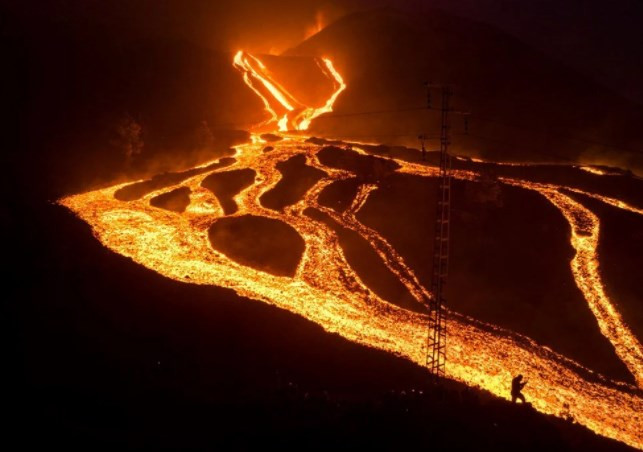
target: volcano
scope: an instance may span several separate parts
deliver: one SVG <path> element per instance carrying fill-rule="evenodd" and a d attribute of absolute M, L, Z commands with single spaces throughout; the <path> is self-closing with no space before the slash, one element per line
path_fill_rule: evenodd
<path fill-rule="evenodd" d="M 102 48 L 79 43 L 75 49 L 97 65 L 53 70 L 45 100 L 59 100 L 62 106 L 45 108 L 30 120 L 51 118 L 47 175 L 24 163 L 31 190 L 48 199 L 14 224 L 29 233 L 35 250 L 10 261 L 33 260 L 27 274 L 45 282 L 23 288 L 33 323 L 21 337 L 30 353 L 25 365 L 34 388 L 19 412 L 26 418 L 42 397 L 50 412 L 41 413 L 42 423 L 58 418 L 51 431 L 83 431 L 79 438 L 109 437 L 117 447 L 138 442 L 163 447 L 202 446 L 213 430 L 223 443 L 244 446 L 280 430 L 289 443 L 306 444 L 304 436 L 331 424 L 337 433 L 326 440 L 344 445 L 371 430 L 389 430 L 390 447 L 418 443 L 426 426 L 435 436 L 446 422 L 435 406 L 452 418 L 439 443 L 473 447 L 477 439 L 460 438 L 461 427 L 499 445 L 506 434 L 516 445 L 525 431 L 542 447 L 642 447 L 643 319 L 640 314 L 641 287 L 637 270 L 643 267 L 643 181 L 634 174 L 640 169 L 640 138 L 634 127 L 643 117 L 639 108 L 493 28 L 435 11 L 415 16 L 384 9 L 345 16 L 279 56 L 242 49 L 226 52 L 163 40 Z M 419 133 L 432 140 L 440 125 L 424 81 L 449 81 L 456 93 L 449 131 L 453 146 L 450 275 L 446 290 L 448 325 L 446 377 L 440 387 L 427 383 L 427 306 L 437 296 L 430 290 L 439 174 L 436 152 L 418 150 Z M 527 406 L 509 406 L 511 379 L 520 373 L 527 379 Z M 69 100 L 58 85 L 75 93 Z M 608 155 L 603 142 L 617 147 Z M 145 426 L 132 437 L 137 421 Z"/>
<path fill-rule="evenodd" d="M 316 122 L 312 133 L 369 141 L 418 146 L 417 133 L 437 130 L 437 116 L 413 110 L 426 104 L 425 81 L 448 83 L 454 85 L 456 109 L 471 111 L 470 133 L 466 135 L 463 120 L 453 123 L 454 133 L 461 134 L 455 142 L 457 152 L 493 160 L 516 161 L 560 161 L 610 164 L 640 171 L 643 166 L 639 150 L 643 145 L 636 128 L 643 118 L 643 109 L 515 39 L 486 25 L 450 15 L 439 10 L 413 15 L 385 9 L 350 15 L 332 24 L 317 34 L 286 52 L 287 55 L 326 55 L 332 58 L 347 80 L 348 90 L 336 105 L 337 119 L 329 118 Z M 340 116 L 357 112 L 386 112 L 390 113 L 350 116 L 350 122 Z M 613 143 L 617 148 L 606 148 L 600 143 Z M 524 136 L 529 136 L 529 145 L 524 144 Z"/>
<path fill-rule="evenodd" d="M 59 201 L 91 225 L 97 238 L 107 247 L 170 278 L 185 282 L 229 287 L 242 296 L 285 308 L 353 341 L 422 362 L 421 350 L 416 346 L 425 332 L 424 304 L 432 295 L 428 291 L 431 245 L 430 209 L 434 204 L 436 169 L 410 153 L 405 159 L 391 156 L 381 147 L 362 147 L 356 143 L 329 146 L 305 136 L 278 132 L 289 127 L 300 128 L 293 106 L 297 102 L 284 82 L 257 57 L 239 52 L 233 59 L 249 89 L 262 99 L 269 117 L 255 127 L 262 132 L 271 127 L 270 147 L 257 131 L 249 144 L 237 146 L 230 165 L 212 162 L 170 184 L 127 202 L 116 195 L 129 189 L 127 184 L 65 198 Z M 617 176 L 617 183 L 640 193 L 641 181 L 626 175 L 609 176 L 591 168 L 561 167 L 556 179 L 547 166 L 510 164 L 509 169 L 520 167 L 531 175 L 515 178 L 501 168 L 490 174 L 489 164 L 462 160 L 455 172 L 454 195 L 460 200 L 452 228 L 457 245 L 450 309 L 450 378 L 481 386 L 502 397 L 502 381 L 521 371 L 532 381 L 533 404 L 541 411 L 555 413 L 574 402 L 576 419 L 604 434 L 637 444 L 637 437 L 621 416 L 633 416 L 641 399 L 630 392 L 643 382 L 643 349 L 632 325 L 636 317 L 623 318 L 603 283 L 598 256 L 600 218 L 582 202 L 588 197 L 634 215 L 643 215 L 642 198 L 625 201 L 608 196 L 600 181 Z M 180 192 L 189 197 L 179 210 L 158 205 L 158 199 Z M 326 103 L 332 112 L 337 89 Z M 279 108 L 285 109 L 285 120 L 280 120 Z"/>

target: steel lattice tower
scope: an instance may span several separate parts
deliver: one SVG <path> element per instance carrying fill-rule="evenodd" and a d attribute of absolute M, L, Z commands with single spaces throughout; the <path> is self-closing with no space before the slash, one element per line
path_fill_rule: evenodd
<path fill-rule="evenodd" d="M 441 123 L 440 146 L 439 178 L 433 249 L 433 259 L 431 285 L 431 292 L 432 296 L 428 304 L 428 329 L 426 355 L 426 364 L 432 376 L 437 378 L 445 375 L 447 321 L 444 292 L 448 272 L 449 252 L 450 216 L 451 184 L 451 158 L 448 153 L 449 139 L 449 118 L 451 90 L 446 86 L 441 86 Z"/>

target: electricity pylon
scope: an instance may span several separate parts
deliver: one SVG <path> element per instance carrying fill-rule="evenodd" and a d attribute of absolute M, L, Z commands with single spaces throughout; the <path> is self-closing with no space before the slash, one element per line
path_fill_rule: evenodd
<path fill-rule="evenodd" d="M 437 87 L 441 90 L 441 110 L 440 157 L 439 165 L 438 190 L 433 249 L 433 259 L 431 285 L 431 298 L 428 303 L 428 324 L 426 358 L 426 364 L 431 374 L 436 380 L 445 375 L 447 326 L 446 303 L 444 292 L 448 273 L 449 255 L 451 183 L 451 158 L 448 152 L 449 142 L 449 119 L 451 91 L 449 86 L 433 85 L 427 84 L 427 90 Z M 427 94 L 428 108 L 431 108 L 430 102 L 431 96 Z"/>

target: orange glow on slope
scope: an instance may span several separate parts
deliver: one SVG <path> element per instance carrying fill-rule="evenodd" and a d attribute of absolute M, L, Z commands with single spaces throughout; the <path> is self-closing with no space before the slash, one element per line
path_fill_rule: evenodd
<path fill-rule="evenodd" d="M 638 214 L 643 215 L 643 209 L 635 207 L 623 201 L 613 198 L 592 193 L 585 192 L 585 191 L 569 187 L 566 187 L 567 190 L 597 199 L 605 203 L 621 209 L 626 210 Z"/>
<path fill-rule="evenodd" d="M 579 169 L 597 175 L 607 175 L 610 174 L 603 170 L 596 168 L 588 166 L 580 166 Z"/>
<path fill-rule="evenodd" d="M 618 176 L 622 175 L 622 173 L 617 171 L 604 169 L 595 167 L 593 166 L 578 166 L 578 168 L 586 172 L 597 175 L 608 176 Z"/>
<path fill-rule="evenodd" d="M 273 152 L 263 153 L 263 140 L 252 133 L 252 143 L 236 147 L 235 164 L 213 172 L 251 168 L 257 173 L 256 182 L 233 197 L 239 208 L 233 217 L 248 214 L 281 220 L 294 228 L 305 241 L 305 251 L 293 277 L 276 276 L 239 264 L 211 246 L 208 239 L 209 226 L 224 214 L 217 198 L 200 184 L 208 174 L 195 176 L 177 185 L 155 191 L 136 201 L 125 202 L 114 199 L 114 192 L 126 184 L 64 198 L 60 202 L 89 224 L 98 240 L 105 246 L 169 278 L 189 283 L 227 287 L 248 298 L 262 301 L 300 315 L 347 339 L 403 357 L 420 365 L 425 366 L 426 316 L 397 307 L 380 298 L 363 283 L 347 262 L 335 232 L 324 224 L 313 220 L 302 213 L 308 207 L 319 209 L 367 240 L 390 271 L 400 279 L 419 304 L 430 295 L 401 256 L 380 234 L 358 222 L 355 216 L 377 186 L 372 184 L 362 184 L 350 208 L 341 214 L 320 205 L 317 200 L 322 189 L 332 182 L 354 176 L 349 172 L 323 166 L 316 156 L 321 147 L 305 142 L 306 137 L 288 137 L 274 145 Z M 559 415 L 568 403 L 577 422 L 600 434 L 643 449 L 643 399 L 639 390 L 629 385 L 610 381 L 524 336 L 450 312 L 447 376 L 507 398 L 512 376 L 521 373 L 531 382 L 524 392 L 535 408 L 544 413 Z M 506 178 L 501 182 L 541 193 L 561 211 L 571 227 L 571 244 L 577 253 L 570 263 L 570 270 L 596 318 L 601 331 L 614 345 L 618 355 L 642 386 L 641 345 L 622 321 L 614 305 L 604 292 L 598 271 L 596 248 L 600 226 L 598 218 L 583 206 L 559 191 L 562 187 Z M 296 203 L 279 212 L 263 207 L 258 199 L 277 184 L 282 176 L 275 166 L 297 154 L 305 155 L 307 164 L 322 170 L 327 174 Z M 182 186 L 191 188 L 190 203 L 183 215 L 150 206 L 150 198 Z M 262 66 L 240 53 L 235 56 L 235 66 L 240 69 L 246 82 L 272 111 L 261 82 L 256 90 L 251 80 L 258 80 L 252 72 Z M 398 160 L 399 172 L 428 177 L 437 175 L 435 168 Z M 621 201 L 575 190 L 621 208 L 643 213 Z M 473 171 L 454 171 L 456 178 L 471 180 L 478 176 Z M 275 113 L 269 121 L 276 129 L 284 119 Z"/>

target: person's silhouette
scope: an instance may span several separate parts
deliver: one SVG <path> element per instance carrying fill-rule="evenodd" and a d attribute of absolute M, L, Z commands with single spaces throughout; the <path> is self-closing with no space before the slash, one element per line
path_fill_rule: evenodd
<path fill-rule="evenodd" d="M 511 392 L 512 399 L 512 403 L 516 403 L 516 400 L 519 399 L 524 403 L 526 403 L 525 398 L 521 391 L 527 383 L 527 381 L 522 382 L 523 376 L 519 375 L 512 379 Z"/>

